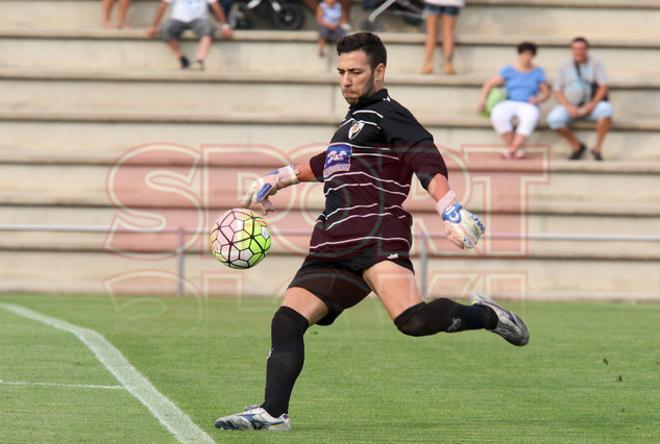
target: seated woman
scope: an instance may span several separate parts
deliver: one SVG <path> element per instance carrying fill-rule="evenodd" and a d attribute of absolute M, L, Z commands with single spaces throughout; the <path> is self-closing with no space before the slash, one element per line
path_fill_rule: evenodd
<path fill-rule="evenodd" d="M 496 132 L 502 136 L 507 146 L 502 155 L 505 159 L 514 158 L 522 159 L 525 155 L 524 144 L 536 128 L 540 115 L 539 105 L 549 98 L 550 89 L 547 83 L 544 69 L 533 64 L 533 59 L 537 53 L 537 46 L 529 42 L 524 42 L 517 46 L 518 60 L 513 64 L 508 65 L 501 69 L 499 73 L 483 84 L 479 101 L 479 111 L 484 112 L 486 101 L 491 88 L 504 85 L 507 92 L 507 99 L 496 105 L 491 112 L 491 121 Z M 517 118 L 518 123 L 514 135 L 512 119 Z"/>

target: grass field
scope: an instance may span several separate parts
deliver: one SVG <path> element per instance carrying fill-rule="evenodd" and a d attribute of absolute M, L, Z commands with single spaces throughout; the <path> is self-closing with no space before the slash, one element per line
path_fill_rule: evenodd
<path fill-rule="evenodd" d="M 523 315 L 531 331 L 530 345 L 518 349 L 486 331 L 420 338 L 406 337 L 397 332 L 376 300 L 368 300 L 346 313 L 331 327 L 312 327 L 306 335 L 306 365 L 294 392 L 290 413 L 294 430 L 291 434 L 221 432 L 213 429 L 213 419 L 262 400 L 265 361 L 269 346 L 269 321 L 279 301 L 264 299 L 185 299 L 28 296 L 0 296 L 0 303 L 13 303 L 97 331 L 117 347 L 140 372 L 218 442 L 422 442 L 445 443 L 529 442 L 548 443 L 660 442 L 660 305 L 549 303 L 508 304 Z M 77 337 L 0 308 L 0 431 L 1 443 L 74 442 L 162 443 L 175 441 L 142 404 L 126 392 Z"/>

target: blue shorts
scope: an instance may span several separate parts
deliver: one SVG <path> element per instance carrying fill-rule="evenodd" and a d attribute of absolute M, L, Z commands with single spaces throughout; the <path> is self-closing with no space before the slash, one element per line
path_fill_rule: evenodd
<path fill-rule="evenodd" d="M 561 128 L 568 127 L 574 119 L 563 105 L 556 105 L 550 112 L 547 117 L 548 126 L 553 130 Z M 604 101 L 600 101 L 595 107 L 591 113 L 587 116 L 582 117 L 581 119 L 586 119 L 590 121 L 596 121 L 613 116 L 613 109 L 611 103 Z"/>
<path fill-rule="evenodd" d="M 423 13 L 424 17 L 442 15 L 454 16 L 455 17 L 459 15 L 461 7 L 451 6 L 442 6 L 430 4 L 426 3 L 424 7 L 424 11 Z"/>

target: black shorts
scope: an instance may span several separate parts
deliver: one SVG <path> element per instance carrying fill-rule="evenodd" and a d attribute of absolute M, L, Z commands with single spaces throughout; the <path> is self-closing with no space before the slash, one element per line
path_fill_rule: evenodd
<path fill-rule="evenodd" d="M 362 274 L 364 270 L 383 260 L 389 260 L 414 272 L 413 264 L 410 260 L 408 251 L 387 252 L 382 245 L 370 245 L 348 257 L 336 258 L 321 257 L 312 253 L 306 257 L 303 263 L 291 282 L 288 288 L 296 287 L 306 289 L 324 302 L 328 309 L 328 314 L 316 323 L 320 325 L 331 325 L 344 310 L 357 304 L 365 298 L 371 291 Z"/>

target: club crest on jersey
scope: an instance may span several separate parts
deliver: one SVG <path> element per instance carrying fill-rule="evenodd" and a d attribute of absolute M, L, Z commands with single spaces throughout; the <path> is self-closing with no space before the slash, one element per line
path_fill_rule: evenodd
<path fill-rule="evenodd" d="M 366 124 L 362 121 L 356 121 L 350 126 L 348 134 L 349 140 L 352 140 L 358 135 L 365 125 Z"/>
<path fill-rule="evenodd" d="M 327 148 L 325 156 L 323 175 L 325 179 L 334 173 L 340 171 L 348 171 L 350 168 L 350 162 L 352 151 L 351 146 L 343 144 L 332 145 Z"/>

